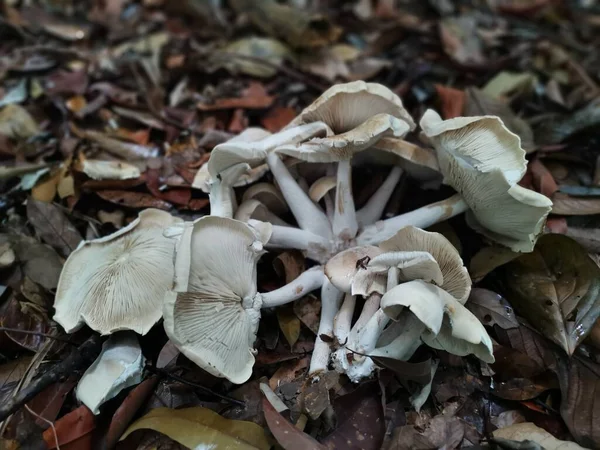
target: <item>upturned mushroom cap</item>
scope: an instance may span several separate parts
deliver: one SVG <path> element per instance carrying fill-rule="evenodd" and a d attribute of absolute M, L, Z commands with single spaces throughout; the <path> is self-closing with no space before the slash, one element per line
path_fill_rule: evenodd
<path fill-rule="evenodd" d="M 351 248 L 339 253 L 329 260 L 325 267 L 325 274 L 333 285 L 339 290 L 346 293 L 350 293 L 352 288 L 352 283 L 353 279 L 360 267 L 362 260 L 366 264 L 372 258 L 382 253 L 378 247 L 372 246 L 362 246 Z"/>
<path fill-rule="evenodd" d="M 250 377 L 254 363 L 253 348 L 260 317 L 261 297 L 256 294 L 256 263 L 264 252 L 263 245 L 269 238 L 268 230 L 257 229 L 236 220 L 218 217 L 207 216 L 198 220 L 184 232 L 175 260 L 189 261 L 189 271 L 181 276 L 178 288 L 186 292 L 170 292 L 165 296 L 164 313 L 164 326 L 167 334 L 172 341 L 188 358 L 213 375 L 223 377 L 235 383 L 242 383 Z M 185 270 L 185 266 L 176 261 L 176 270 Z"/>
<path fill-rule="evenodd" d="M 397 317 L 404 307 L 408 307 L 413 314 L 427 327 L 429 333 L 421 336 L 426 343 L 432 343 L 434 348 L 442 348 L 452 353 L 463 355 L 473 353 L 486 362 L 494 362 L 492 341 L 483 326 L 476 317 L 451 295 L 441 288 L 429 283 L 419 280 L 415 280 L 397 286 L 386 293 L 381 300 L 381 307 L 387 315 L 393 318 Z M 448 320 L 444 323 L 444 315 Z"/>
<path fill-rule="evenodd" d="M 419 251 L 429 253 L 438 264 L 443 276 L 443 282 L 440 287 L 456 298 L 460 303 L 464 304 L 469 296 L 471 285 L 471 280 L 466 267 L 464 267 L 462 259 L 453 245 L 440 233 L 428 232 L 412 226 L 408 226 L 401 229 L 391 238 L 381 243 L 379 246 L 383 252 L 408 252 Z"/>
<path fill-rule="evenodd" d="M 367 83 L 363 81 L 356 81 L 347 83 L 334 85 L 323 93 L 319 98 L 301 112 L 285 129 L 304 124 L 319 121 L 326 123 L 337 134 L 352 130 L 376 114 L 384 113 L 401 119 L 409 125 L 410 131 L 416 127 L 413 119 L 403 106 L 401 99 L 389 89 L 379 83 Z"/>
<path fill-rule="evenodd" d="M 99 407 L 104 403 L 119 394 L 123 389 L 140 383 L 142 379 L 145 361 L 136 335 L 132 333 L 118 333 L 110 337 L 103 345 L 102 351 L 96 360 L 86 371 L 80 380 L 76 389 L 76 397 L 95 414 L 99 414 Z"/>
<path fill-rule="evenodd" d="M 56 310 L 54 318 L 67 332 L 73 332 L 84 323 L 101 334 L 108 334 L 121 330 L 132 330 L 143 335 L 162 317 L 162 302 L 166 292 L 172 287 L 174 274 L 173 259 L 175 241 L 164 236 L 163 229 L 183 221 L 163 211 L 149 208 L 141 212 L 136 220 L 126 227 L 106 237 L 84 242 L 69 256 L 61 272 L 54 305 Z"/>
<path fill-rule="evenodd" d="M 269 170 L 267 164 L 262 164 L 256 167 L 251 168 L 244 173 L 240 175 L 233 185 L 233 187 L 241 187 L 253 183 L 263 177 Z M 192 183 L 192 188 L 199 189 L 206 193 L 210 193 L 210 186 L 212 182 L 212 178 L 209 173 L 207 163 L 205 163 L 197 172 Z"/>
<path fill-rule="evenodd" d="M 411 177 L 421 181 L 429 181 L 437 178 L 441 178 L 439 166 L 435 152 L 430 149 L 419 146 L 398 138 L 390 137 L 384 137 L 375 143 L 370 153 L 379 152 L 383 153 L 380 158 L 382 165 L 391 165 L 395 163 L 404 169 Z M 360 156 L 352 163 L 356 164 L 361 162 Z"/>
<path fill-rule="evenodd" d="M 410 126 L 405 121 L 388 114 L 381 113 L 370 117 L 350 130 L 339 134 L 322 138 L 315 138 L 298 145 L 284 145 L 277 147 L 276 152 L 309 162 L 334 162 L 350 159 L 355 154 L 371 147 L 384 136 L 404 137 L 410 130 Z"/>
<path fill-rule="evenodd" d="M 520 138 L 506 128 L 501 119 L 495 116 L 465 117 L 443 120 L 435 111 L 427 110 L 420 123 L 425 135 L 436 149 L 438 159 L 445 183 L 451 186 L 461 194 L 470 208 L 467 218 L 469 225 L 487 237 L 516 251 L 527 252 L 532 251 L 538 236 L 542 232 L 545 220 L 551 209 L 553 203 L 547 197 L 522 187 L 517 184 L 526 171 L 525 151 L 521 147 Z"/>
<path fill-rule="evenodd" d="M 325 176 L 318 179 L 311 185 L 308 193 L 310 198 L 317 203 L 325 197 L 329 191 L 335 188 L 337 184 L 337 180 L 335 176 Z"/>

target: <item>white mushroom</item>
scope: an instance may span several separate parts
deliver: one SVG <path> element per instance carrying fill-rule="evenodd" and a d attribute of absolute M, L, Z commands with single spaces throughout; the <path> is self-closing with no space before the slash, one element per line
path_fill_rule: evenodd
<path fill-rule="evenodd" d="M 156 209 L 148 209 L 141 212 L 135 221 L 113 234 L 102 238 L 84 242 L 69 256 L 62 270 L 56 293 L 54 319 L 68 332 L 73 332 L 85 323 L 91 328 L 103 334 L 109 334 L 121 330 L 132 330 L 144 335 L 161 318 L 163 300 L 166 292 L 172 287 L 174 271 L 173 263 L 174 241 L 163 235 L 163 230 L 182 221 L 167 213 Z"/>
<path fill-rule="evenodd" d="M 264 252 L 263 245 L 270 237 L 270 225 L 256 221 L 254 227 L 236 220 L 212 216 L 206 216 L 187 226 L 182 233 L 176 254 L 176 277 L 175 290 L 167 293 L 164 306 L 164 326 L 169 338 L 188 358 L 213 375 L 226 378 L 235 383 L 242 383 L 250 377 L 254 363 L 253 346 L 260 317 L 260 307 L 272 307 L 292 301 L 321 286 L 324 279 L 322 269 L 318 267 L 308 270 L 286 286 L 264 294 L 258 294 L 256 284 L 256 263 Z"/>
<path fill-rule="evenodd" d="M 76 389 L 76 397 L 95 414 L 100 414 L 99 406 L 118 395 L 125 388 L 139 384 L 142 380 L 145 361 L 136 335 L 130 332 L 123 332 L 112 335 L 103 345 L 102 351 L 96 360 L 85 372 L 79 382 Z"/>

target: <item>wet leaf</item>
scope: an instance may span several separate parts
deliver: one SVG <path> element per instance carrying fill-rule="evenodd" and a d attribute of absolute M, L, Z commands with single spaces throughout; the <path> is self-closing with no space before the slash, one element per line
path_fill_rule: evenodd
<path fill-rule="evenodd" d="M 496 430 L 492 433 L 494 438 L 491 441 L 500 445 L 504 448 L 522 449 L 557 450 L 584 450 L 584 448 L 573 442 L 563 441 L 557 439 L 545 430 L 530 422 L 526 422 L 512 425 L 508 427 Z M 538 447 L 532 446 L 525 447 L 523 446 L 510 446 L 503 442 L 505 440 L 520 442 L 525 446 L 527 441 L 538 444 Z"/>
<path fill-rule="evenodd" d="M 169 210 L 173 207 L 171 204 L 155 197 L 149 194 L 138 192 L 114 190 L 100 190 L 95 193 L 103 199 L 115 204 L 135 208 L 156 208 L 165 210 Z"/>
<path fill-rule="evenodd" d="M 297 316 L 294 313 L 292 305 L 286 305 L 277 309 L 277 318 L 279 326 L 290 347 L 293 347 L 300 335 L 300 327 L 301 323 Z"/>
<path fill-rule="evenodd" d="M 54 428 L 48 428 L 43 434 L 48 450 L 52 450 L 56 448 L 56 439 L 58 440 L 58 444 L 61 449 L 66 447 L 68 443 L 70 448 L 91 448 L 93 436 L 92 432 L 96 427 L 95 417 L 89 409 L 83 405 L 67 414 L 54 423 Z M 57 433 L 55 438 L 54 429 Z"/>
<path fill-rule="evenodd" d="M 144 429 L 150 429 L 161 432 L 172 439 L 189 448 L 218 448 L 223 447 L 245 449 L 261 449 L 268 450 L 270 446 L 269 439 L 262 428 L 251 422 L 229 420 L 208 409 L 200 407 L 193 407 L 175 410 L 167 408 L 158 408 L 154 409 L 131 425 L 120 439 L 124 439 L 135 430 Z"/>
<path fill-rule="evenodd" d="M 481 249 L 472 257 L 469 270 L 473 282 L 477 282 L 481 280 L 496 268 L 508 263 L 518 257 L 520 254 L 504 247 L 485 247 Z"/>
<path fill-rule="evenodd" d="M 499 116 L 508 129 L 519 136 L 521 139 L 521 147 L 527 151 L 533 150 L 535 146 L 533 133 L 529 124 L 515 114 L 508 105 L 490 96 L 475 88 L 467 88 L 466 93 L 467 97 L 466 101 L 464 114 L 468 116 L 493 115 Z"/>
<path fill-rule="evenodd" d="M 69 379 L 53 384 L 41 392 L 28 403 L 29 407 L 40 416 L 45 419 L 54 422 L 59 414 L 62 407 L 68 395 L 76 385 L 76 381 L 73 377 Z M 49 427 L 48 423 L 39 418 L 36 418 L 36 423 L 45 429 Z"/>
<path fill-rule="evenodd" d="M 485 289 L 479 288 L 475 288 L 471 290 L 466 306 L 484 325 L 490 326 L 497 325 L 504 329 L 514 328 L 520 326 L 513 309 L 505 298 L 495 292 Z"/>
<path fill-rule="evenodd" d="M 320 444 L 313 438 L 290 423 L 279 414 L 266 398 L 263 398 L 262 404 L 264 413 L 269 429 L 279 444 L 286 450 L 324 450 L 328 448 Z"/>
<path fill-rule="evenodd" d="M 505 282 L 509 300 L 519 314 L 531 322 L 539 332 L 557 344 L 569 354 L 573 353 L 581 341 L 585 338 L 600 315 L 600 269 L 588 256 L 586 251 L 572 239 L 562 235 L 544 235 L 539 240 L 533 252 L 521 256 L 507 265 Z"/>
<path fill-rule="evenodd" d="M 552 214 L 567 215 L 571 216 L 580 215 L 600 214 L 600 199 L 594 198 L 587 198 L 575 197 L 559 192 L 558 192 L 553 195 L 552 200 L 553 204 L 552 209 Z"/>
<path fill-rule="evenodd" d="M 56 205 L 29 198 L 27 202 L 27 215 L 29 220 L 42 240 L 56 249 L 62 256 L 67 257 L 71 252 L 75 250 L 83 239 L 79 232 L 71 223 L 60 209 Z"/>

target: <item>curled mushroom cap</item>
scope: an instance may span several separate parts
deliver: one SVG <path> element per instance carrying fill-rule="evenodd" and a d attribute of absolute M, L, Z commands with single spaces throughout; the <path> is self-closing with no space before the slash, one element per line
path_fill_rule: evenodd
<path fill-rule="evenodd" d="M 408 226 L 401 229 L 391 238 L 383 242 L 379 246 L 383 252 L 408 252 L 419 251 L 429 253 L 438 264 L 443 276 L 443 282 L 440 287 L 456 298 L 460 302 L 464 304 L 469 296 L 472 283 L 466 267 L 463 264 L 462 260 L 455 247 L 440 233 L 428 232 L 412 226 Z"/>
<path fill-rule="evenodd" d="M 126 227 L 111 235 L 102 238 L 84 242 L 70 255 L 64 266 L 59 280 L 55 301 L 56 312 L 54 319 L 68 332 L 74 331 L 84 323 L 102 334 L 108 334 L 120 330 L 132 330 L 144 335 L 161 318 L 164 295 L 172 286 L 174 273 L 173 256 L 175 241 L 164 236 L 162 230 L 182 221 L 165 212 L 154 209 L 148 209 L 141 212 L 136 220 Z"/>
<path fill-rule="evenodd" d="M 381 307 L 386 314 L 393 318 L 397 317 L 404 307 L 408 307 L 413 314 L 427 327 L 428 332 L 421 336 L 427 344 L 431 343 L 433 348 L 440 348 L 462 356 L 472 353 L 488 363 L 494 362 L 492 341 L 483 326 L 476 317 L 452 296 L 444 290 L 432 284 L 419 280 L 415 280 L 395 286 L 381 298 Z M 447 321 L 443 317 L 447 315 Z"/>
<path fill-rule="evenodd" d="M 167 334 L 174 344 L 191 360 L 203 369 L 216 376 L 224 377 L 235 383 L 242 383 L 250 377 L 254 363 L 253 348 L 260 317 L 261 297 L 257 295 L 256 280 L 256 263 L 264 252 L 263 245 L 269 238 L 268 230 L 257 229 L 236 220 L 218 217 L 208 216 L 200 219 L 184 231 L 176 256 L 176 266 L 179 292 L 171 291 L 165 296 L 164 313 L 164 326 Z"/>
<path fill-rule="evenodd" d="M 382 253 L 378 247 L 372 246 L 362 246 L 348 249 L 337 254 L 328 261 L 325 267 L 325 274 L 333 285 L 339 290 L 346 293 L 350 293 L 352 288 L 352 282 L 354 277 L 363 263 L 366 264 L 372 258 Z"/>
<path fill-rule="evenodd" d="M 516 251 L 532 251 L 538 236 L 542 232 L 546 217 L 551 209 L 552 203 L 547 197 L 522 187 L 517 184 L 526 171 L 525 151 L 521 147 L 520 138 L 506 128 L 501 119 L 495 116 L 465 117 L 443 120 L 435 111 L 427 110 L 420 123 L 425 135 L 435 147 L 445 183 L 453 187 L 462 195 L 470 210 L 467 214 L 467 220 L 470 226 L 487 237 Z"/>
<path fill-rule="evenodd" d="M 344 133 L 355 128 L 376 114 L 383 113 L 399 118 L 408 124 L 412 131 L 416 126 L 412 118 L 403 106 L 401 99 L 389 89 L 379 83 L 368 83 L 360 81 L 334 85 L 323 93 L 319 98 L 301 112 L 285 129 L 311 122 L 321 121 L 330 126 L 334 133 Z"/>

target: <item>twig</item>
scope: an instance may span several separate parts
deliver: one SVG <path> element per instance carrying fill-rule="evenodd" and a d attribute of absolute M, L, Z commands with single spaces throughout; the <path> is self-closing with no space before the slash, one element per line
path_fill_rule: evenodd
<path fill-rule="evenodd" d="M 7 332 L 33 335 L 45 337 L 66 343 L 71 345 L 76 346 L 76 345 L 68 339 L 56 336 L 50 334 L 32 331 L 6 327 L 0 327 L 0 332 Z"/>
<path fill-rule="evenodd" d="M 96 358 L 100 352 L 102 341 L 99 335 L 95 334 L 89 338 L 80 346 L 72 351 L 66 359 L 55 365 L 45 373 L 30 383 L 27 387 L 20 391 L 10 399 L 0 406 L 0 421 L 2 421 L 15 412 L 44 389 L 60 379 L 62 377 L 73 372 L 89 366 Z"/>
<path fill-rule="evenodd" d="M 214 391 L 204 386 L 191 382 L 169 372 L 165 370 L 153 366 L 147 365 L 146 369 L 154 373 L 165 376 L 174 380 L 181 383 L 202 391 L 207 394 L 215 396 L 221 399 L 245 408 L 245 402 L 238 400 L 234 398 Z"/>
<path fill-rule="evenodd" d="M 57 432 L 53 422 L 45 418 L 38 414 L 34 411 L 27 405 L 25 404 L 24 406 L 29 413 L 46 423 L 52 428 L 55 441 L 56 449 L 61 450 L 60 449 Z"/>

